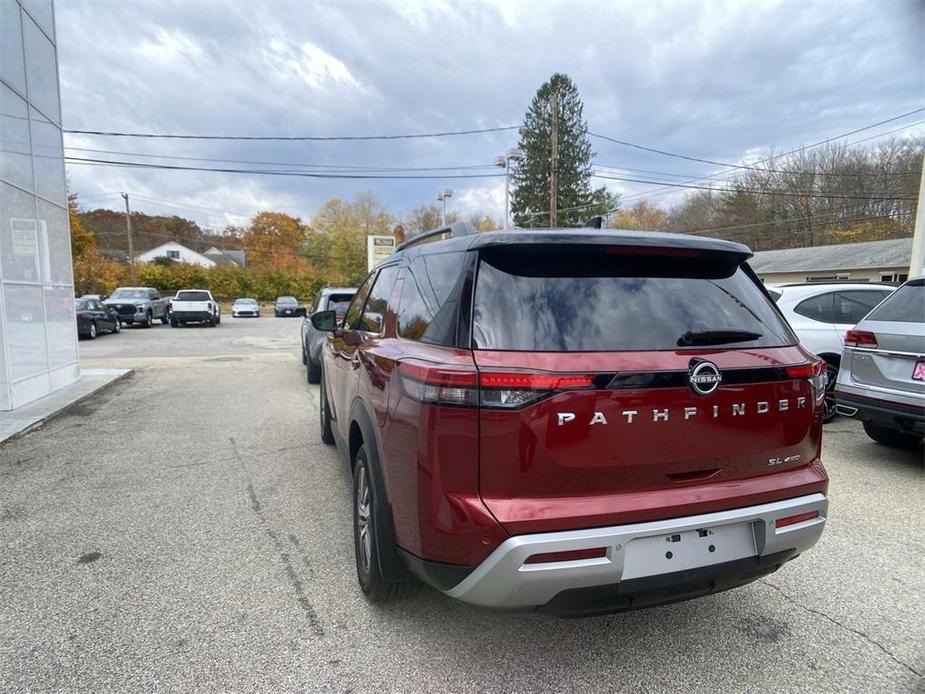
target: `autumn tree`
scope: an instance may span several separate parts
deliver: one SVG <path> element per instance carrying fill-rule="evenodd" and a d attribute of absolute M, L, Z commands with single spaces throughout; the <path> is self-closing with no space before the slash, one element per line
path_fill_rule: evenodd
<path fill-rule="evenodd" d="M 412 237 L 422 232 L 440 227 L 442 224 L 442 206 L 437 204 L 425 204 L 417 207 L 411 210 L 404 219 L 404 226 L 407 234 Z M 446 216 L 446 223 L 458 222 L 461 216 L 454 210 L 448 210 Z"/>
<path fill-rule="evenodd" d="M 552 146 L 552 116 L 554 102 L 557 124 L 557 149 L 556 192 L 557 226 L 576 226 L 589 217 L 607 212 L 618 206 L 618 199 L 603 188 L 591 189 L 591 161 L 594 155 L 583 116 L 583 106 L 576 86 L 566 74 L 557 73 L 539 88 L 531 103 L 519 132 L 519 147 L 524 153 L 524 158 L 515 165 L 512 175 L 514 185 L 511 208 L 516 226 L 526 227 L 550 227 L 550 189 Z"/>
<path fill-rule="evenodd" d="M 331 198 L 324 203 L 313 218 L 308 238 L 306 255 L 315 262 L 331 282 L 354 282 L 365 277 L 367 270 L 367 237 L 371 235 L 392 235 L 397 220 L 371 192 L 360 192 L 350 202 L 339 198 Z"/>
<path fill-rule="evenodd" d="M 611 228 L 654 231 L 664 229 L 667 216 L 665 211 L 643 198 L 630 207 L 620 209 L 615 215 L 611 216 L 607 226 Z"/>
<path fill-rule="evenodd" d="M 241 243 L 248 256 L 248 265 L 254 268 L 293 269 L 304 269 L 308 264 L 306 258 L 298 254 L 303 252 L 307 238 L 307 231 L 299 218 L 278 212 L 262 212 L 255 215 L 241 236 Z"/>
<path fill-rule="evenodd" d="M 83 221 L 79 213 L 77 196 L 71 193 L 68 197 L 68 212 L 70 231 L 73 277 L 76 297 L 86 294 L 97 294 L 106 295 L 110 293 L 126 279 L 127 269 L 117 262 L 99 254 L 95 233 Z"/>

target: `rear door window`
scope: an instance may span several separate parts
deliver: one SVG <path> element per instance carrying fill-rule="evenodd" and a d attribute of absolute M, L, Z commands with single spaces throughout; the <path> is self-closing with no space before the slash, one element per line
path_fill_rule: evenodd
<path fill-rule="evenodd" d="M 801 302 L 794 307 L 794 312 L 800 315 L 822 323 L 835 323 L 834 317 L 834 293 L 829 292 L 818 296 L 812 297 Z"/>
<path fill-rule="evenodd" d="M 910 322 L 925 323 L 925 280 L 919 279 L 908 283 L 900 287 L 872 311 L 868 317 L 870 320 L 883 321 Z"/>
<path fill-rule="evenodd" d="M 606 247 L 589 246 L 514 247 L 482 250 L 474 295 L 473 326 L 473 348 L 518 351 L 603 351 L 668 350 L 698 346 L 690 343 L 691 335 L 713 336 L 709 346 L 749 348 L 796 344 L 796 339 L 762 291 L 737 264 L 722 259 L 610 254 Z"/>
<path fill-rule="evenodd" d="M 885 291 L 843 291 L 835 293 L 834 323 L 855 325 L 860 321 L 891 292 Z"/>
<path fill-rule="evenodd" d="M 398 312 L 398 335 L 403 338 L 435 344 L 449 345 L 454 343 L 456 335 L 457 303 L 454 297 L 458 294 L 456 290 L 468 265 L 465 251 L 418 255 L 412 260 L 405 272 Z"/>

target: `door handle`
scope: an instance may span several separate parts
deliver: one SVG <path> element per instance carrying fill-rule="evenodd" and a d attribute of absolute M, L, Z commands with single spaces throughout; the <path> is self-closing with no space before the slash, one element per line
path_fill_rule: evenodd
<path fill-rule="evenodd" d="M 355 352 L 351 359 L 350 359 L 352 367 L 355 369 L 358 369 L 360 365 L 359 360 L 359 355 Z"/>

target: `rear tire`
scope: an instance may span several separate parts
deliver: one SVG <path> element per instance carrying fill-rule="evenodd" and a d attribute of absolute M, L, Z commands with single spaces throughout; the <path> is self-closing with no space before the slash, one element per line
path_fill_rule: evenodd
<path fill-rule="evenodd" d="M 151 313 L 152 312 L 148 312 L 145 317 L 145 321 L 142 326 L 146 329 L 152 328 L 153 324 L 153 317 Z"/>
<path fill-rule="evenodd" d="M 114 323 L 111 333 L 118 334 L 121 332 L 121 323 L 118 319 Z"/>
<path fill-rule="evenodd" d="M 170 321 L 169 317 L 166 312 L 165 312 L 163 316 L 160 319 L 163 325 L 167 325 Z"/>
<path fill-rule="evenodd" d="M 916 446 L 922 442 L 922 438 L 911 434 L 879 425 L 868 421 L 864 421 L 863 426 L 866 434 L 873 440 L 883 445 L 895 448 L 911 448 Z"/>
<path fill-rule="evenodd" d="M 388 581 L 382 575 L 379 563 L 379 551 L 377 540 L 380 520 L 376 511 L 375 485 L 372 484 L 365 444 L 360 447 L 355 456 L 353 488 L 353 516 L 355 555 L 358 581 L 362 591 L 371 603 L 384 603 L 406 597 L 412 593 L 418 584 L 412 579 Z"/>
<path fill-rule="evenodd" d="M 98 334 L 98 330 L 95 322 L 91 322 L 88 329 L 87 338 L 91 340 L 95 339 Z"/>
<path fill-rule="evenodd" d="M 175 319 L 170 319 L 170 325 L 172 328 L 176 328 L 179 326 L 179 322 Z"/>
<path fill-rule="evenodd" d="M 320 387 L 319 420 L 322 442 L 328 445 L 333 445 L 335 442 L 331 422 L 326 393 L 326 386 L 322 375 Z"/>

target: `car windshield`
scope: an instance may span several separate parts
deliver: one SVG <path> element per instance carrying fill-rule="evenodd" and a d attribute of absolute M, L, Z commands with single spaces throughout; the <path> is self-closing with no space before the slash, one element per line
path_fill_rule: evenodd
<path fill-rule="evenodd" d="M 281 297 L 277 299 L 277 305 L 297 305 L 298 301 L 293 297 Z"/>
<path fill-rule="evenodd" d="M 900 287 L 881 303 L 867 316 L 867 320 L 900 322 L 925 323 L 925 279 L 912 281 Z"/>
<path fill-rule="evenodd" d="M 208 292 L 202 291 L 182 291 L 177 293 L 176 300 L 179 301 L 185 301 L 194 302 L 209 301 L 210 299 Z"/>
<path fill-rule="evenodd" d="M 117 289 L 109 298 L 109 300 L 123 300 L 146 299 L 148 298 L 148 291 L 143 289 Z"/>
<path fill-rule="evenodd" d="M 566 248 L 528 249 L 521 247 L 484 253 L 477 273 L 473 327 L 474 348 L 516 351 L 602 351 L 673 350 L 683 347 L 727 345 L 731 347 L 761 347 L 791 345 L 797 341 L 756 284 L 734 263 L 719 261 L 613 255 L 594 248 Z"/>
<path fill-rule="evenodd" d="M 82 300 L 75 300 L 75 309 L 79 310 L 88 308 L 88 302 L 89 300 L 84 299 Z"/>
<path fill-rule="evenodd" d="M 253 299 L 244 298 L 246 299 L 239 299 L 235 300 L 234 305 L 255 305 L 257 302 Z"/>

